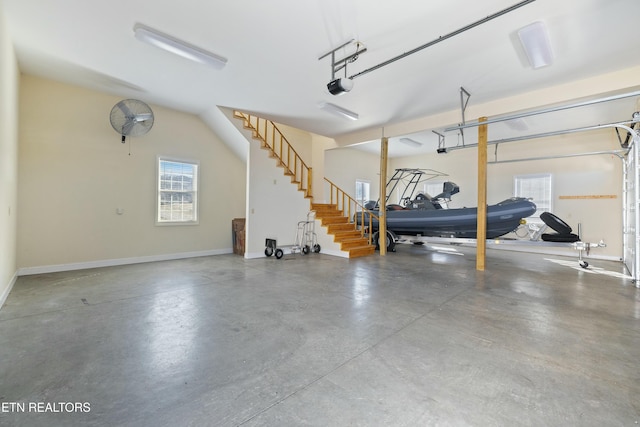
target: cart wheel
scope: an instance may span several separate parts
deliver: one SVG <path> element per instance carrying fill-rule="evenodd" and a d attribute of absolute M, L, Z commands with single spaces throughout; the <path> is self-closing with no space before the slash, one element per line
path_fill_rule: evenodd
<path fill-rule="evenodd" d="M 267 257 L 271 257 L 273 254 L 273 248 L 269 247 L 266 247 L 264 252 Z"/>
<path fill-rule="evenodd" d="M 579 262 L 580 267 L 585 268 L 585 269 L 588 268 L 589 264 L 587 261 L 581 260 Z"/>
<path fill-rule="evenodd" d="M 303 246 L 301 250 L 302 254 L 307 255 L 310 251 L 310 247 L 308 245 L 304 245 L 306 246 Z"/>
<path fill-rule="evenodd" d="M 314 244 L 313 248 L 313 252 L 316 253 L 320 253 L 321 249 L 321 246 L 318 244 Z"/>
<path fill-rule="evenodd" d="M 275 257 L 278 259 L 280 259 L 282 258 L 284 254 L 282 250 L 283 249 L 276 249 L 275 253 Z"/>

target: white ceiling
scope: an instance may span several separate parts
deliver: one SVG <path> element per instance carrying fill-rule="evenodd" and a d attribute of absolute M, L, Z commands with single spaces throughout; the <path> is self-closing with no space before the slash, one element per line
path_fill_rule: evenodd
<path fill-rule="evenodd" d="M 496 19 L 354 79 L 354 87 L 349 93 L 334 97 L 325 88 L 331 77 L 330 58 L 317 58 L 352 38 L 362 42 L 368 50 L 348 66 L 348 75 L 356 74 L 515 4 L 519 0 L 399 0 L 392 2 L 356 0 L 252 0 L 236 2 L 193 0 L 113 0 L 105 1 L 69 0 L 0 0 L 22 71 L 203 115 L 223 106 L 251 112 L 300 129 L 335 138 L 365 129 L 375 128 L 460 108 L 459 87 L 463 87 L 472 94 L 471 103 L 480 103 L 639 65 L 637 26 L 638 0 L 537 0 Z M 221 70 L 195 63 L 135 40 L 132 27 L 138 22 L 228 58 L 228 64 Z M 537 20 L 546 23 L 555 58 L 552 66 L 534 70 L 528 65 L 516 34 L 517 30 Z M 437 145 L 437 136 L 428 129 L 411 137 L 424 143 L 420 149 L 397 142 L 397 134 L 391 142 L 391 156 L 409 155 Z M 331 102 L 358 113 L 359 121 L 343 120 L 317 108 L 320 102 Z M 630 116 L 636 100 L 621 104 L 618 120 Z M 337 52 L 338 59 L 353 52 L 352 45 Z M 528 128 L 536 120 L 527 119 Z M 602 122 L 609 120 L 597 113 Z"/>

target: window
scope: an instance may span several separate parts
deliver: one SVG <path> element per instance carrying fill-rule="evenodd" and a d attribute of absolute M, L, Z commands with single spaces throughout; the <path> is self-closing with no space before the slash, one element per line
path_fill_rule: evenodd
<path fill-rule="evenodd" d="M 423 185 L 423 193 L 429 195 L 430 197 L 434 197 L 441 194 L 443 191 L 444 182 L 442 181 L 434 181 L 432 182 L 425 182 Z"/>
<path fill-rule="evenodd" d="M 156 224 L 194 224 L 198 222 L 198 163 L 177 161 L 164 158 L 159 158 L 158 163 L 158 191 Z"/>
<path fill-rule="evenodd" d="M 537 208 L 536 212 L 532 216 L 532 218 L 539 218 L 541 213 L 546 212 L 550 212 L 552 208 L 552 174 L 538 174 L 536 175 L 518 175 L 514 177 L 515 196 L 530 198 L 536 204 Z"/>
<path fill-rule="evenodd" d="M 365 203 L 370 200 L 370 184 L 368 181 L 360 180 L 356 180 L 356 201 L 360 204 L 364 206 Z"/>

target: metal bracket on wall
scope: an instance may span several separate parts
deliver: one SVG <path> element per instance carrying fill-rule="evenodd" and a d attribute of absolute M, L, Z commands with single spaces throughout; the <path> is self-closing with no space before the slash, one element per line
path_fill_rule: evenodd
<path fill-rule="evenodd" d="M 437 135 L 439 139 L 437 153 L 441 154 L 447 152 L 445 145 L 445 136 L 442 134 L 434 130 L 431 131 Z"/>
<path fill-rule="evenodd" d="M 332 50 L 319 57 L 318 60 L 321 60 L 326 57 L 330 55 L 331 57 L 331 80 L 334 80 L 337 72 L 344 69 L 345 79 L 347 74 L 346 68 L 348 63 L 352 63 L 356 61 L 361 53 L 367 52 L 367 48 L 360 42 L 350 38 L 350 40 L 344 43 Z M 356 46 L 356 51 L 353 53 L 337 61 L 335 58 L 336 51 L 346 47 L 354 42 Z"/>
<path fill-rule="evenodd" d="M 616 133 L 618 138 L 618 140 L 622 148 L 628 148 L 629 146 L 630 140 L 634 137 L 628 131 L 624 141 L 622 139 L 618 128 L 615 128 Z M 634 112 L 632 115 L 632 122 L 628 125 L 632 129 L 636 129 L 638 122 L 640 122 L 640 112 Z"/>
<path fill-rule="evenodd" d="M 460 87 L 460 102 L 461 110 L 462 122 L 460 126 L 466 125 L 465 117 L 465 113 L 469 100 L 471 96 L 469 92 L 464 89 L 464 87 Z M 460 127 L 460 133 L 462 140 L 462 146 L 465 147 L 464 132 L 464 127 Z M 466 94 L 466 99 L 464 98 Z"/>

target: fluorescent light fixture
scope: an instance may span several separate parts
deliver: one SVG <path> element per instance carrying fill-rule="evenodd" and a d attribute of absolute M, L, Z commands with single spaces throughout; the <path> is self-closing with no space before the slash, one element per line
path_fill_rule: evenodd
<path fill-rule="evenodd" d="M 518 35 L 526 54 L 530 64 L 535 69 L 550 65 L 553 61 L 553 55 L 547 30 L 545 24 L 540 21 L 531 24 L 518 30 Z"/>
<path fill-rule="evenodd" d="M 418 147 L 422 146 L 422 143 L 418 141 L 416 141 L 410 138 L 403 137 L 398 140 L 402 143 L 416 147 Z"/>
<path fill-rule="evenodd" d="M 172 53 L 194 61 L 212 66 L 216 68 L 222 68 L 226 64 L 227 59 L 211 52 L 207 51 L 189 43 L 180 40 L 156 30 L 142 24 L 136 23 L 133 28 L 135 37 L 139 40 L 155 46 Z"/>
<path fill-rule="evenodd" d="M 321 109 L 344 118 L 347 118 L 351 120 L 358 120 L 359 116 L 357 113 L 351 111 L 338 106 L 334 104 L 325 102 L 322 102 L 317 106 Z"/>

